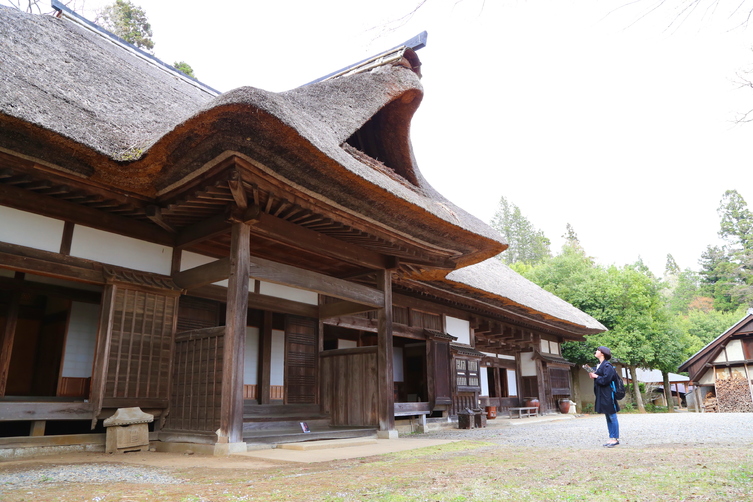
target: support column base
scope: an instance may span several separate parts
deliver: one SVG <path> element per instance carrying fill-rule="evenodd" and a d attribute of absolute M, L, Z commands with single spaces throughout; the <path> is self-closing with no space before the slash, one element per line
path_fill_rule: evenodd
<path fill-rule="evenodd" d="M 214 450 L 213 454 L 216 456 L 228 456 L 235 453 L 243 453 L 247 451 L 247 444 L 244 442 L 238 442 L 234 443 L 216 443 L 214 446 Z"/>
<path fill-rule="evenodd" d="M 399 435 L 397 430 L 393 429 L 391 430 L 381 430 L 377 431 L 377 435 L 378 439 L 398 439 Z"/>

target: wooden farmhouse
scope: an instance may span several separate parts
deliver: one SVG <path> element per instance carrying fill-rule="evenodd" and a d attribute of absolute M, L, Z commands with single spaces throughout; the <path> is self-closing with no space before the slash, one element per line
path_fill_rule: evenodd
<path fill-rule="evenodd" d="M 715 339 L 686 361 L 679 367 L 679 371 L 687 373 L 693 388 L 693 400 L 696 411 L 711 412 L 753 412 L 753 309 L 748 311 L 746 316 Z"/>
<path fill-rule="evenodd" d="M 409 138 L 410 121 L 422 99 L 419 58 L 408 44 L 327 79 L 279 94 L 247 87 L 220 94 L 64 10 L 61 18 L 31 15 L 0 6 L 0 451 L 20 446 L 85 445 L 102 440 L 103 422 L 121 408 L 138 407 L 155 417 L 148 431 L 153 444 L 194 443 L 222 453 L 246 449 L 248 444 L 300 440 L 299 422 L 307 422 L 311 438 L 366 434 L 396 437 L 395 420 L 412 417 L 448 422 L 467 408 L 520 406 L 526 398 L 539 398 L 543 412 L 553 411 L 558 399 L 571 396 L 570 365 L 561 357 L 560 344 L 606 329 L 594 319 L 521 277 L 493 257 L 507 248 L 499 233 L 436 193 L 419 172 Z"/>

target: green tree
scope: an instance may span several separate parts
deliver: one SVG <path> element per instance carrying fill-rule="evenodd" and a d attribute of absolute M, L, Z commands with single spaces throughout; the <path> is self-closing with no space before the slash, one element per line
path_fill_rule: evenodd
<path fill-rule="evenodd" d="M 585 344 L 566 344 L 562 353 L 574 363 L 593 362 L 593 349 L 601 344 L 611 347 L 617 364 L 622 364 L 630 370 L 634 382 L 638 367 L 649 367 L 659 364 L 663 367 L 675 369 L 679 359 L 686 351 L 681 351 L 676 355 L 676 348 L 684 342 L 677 339 L 681 331 L 674 329 L 671 317 L 665 307 L 661 281 L 654 277 L 640 261 L 631 266 L 604 268 L 594 263 L 581 248 L 566 244 L 559 255 L 532 267 L 526 277 L 599 320 L 609 331 L 588 337 Z M 639 409 L 644 409 L 638 386 L 635 397 Z"/>
<path fill-rule="evenodd" d="M 113 3 L 103 8 L 97 15 L 96 22 L 119 37 L 135 46 L 151 52 L 155 44 L 152 40 L 152 30 L 145 11 L 140 7 L 136 6 L 129 0 L 117 0 Z"/>
<path fill-rule="evenodd" d="M 189 64 L 183 61 L 173 63 L 173 67 L 190 77 L 196 79 L 194 72 L 192 68 Z"/>
<path fill-rule="evenodd" d="M 500 199 L 498 208 L 491 222 L 491 226 L 501 233 L 509 245 L 508 249 L 498 257 L 508 265 L 518 262 L 524 262 L 530 264 L 538 263 L 551 256 L 550 247 L 550 241 L 541 230 L 536 229 L 533 225 L 521 212 L 518 206 L 510 204 L 504 196 Z"/>

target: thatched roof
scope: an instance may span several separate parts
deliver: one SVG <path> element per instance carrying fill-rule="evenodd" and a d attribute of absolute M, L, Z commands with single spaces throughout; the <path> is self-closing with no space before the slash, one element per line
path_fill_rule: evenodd
<path fill-rule="evenodd" d="M 521 276 L 496 258 L 492 258 L 477 264 L 453 271 L 441 281 L 436 281 L 448 289 L 467 296 L 476 298 L 491 306 L 512 312 L 535 321 L 559 327 L 580 335 L 602 332 L 608 330 L 600 322 L 572 305 Z"/>
<path fill-rule="evenodd" d="M 445 247 L 447 242 L 461 243 L 459 264 L 473 263 L 502 251 L 506 246 L 499 233 L 448 201 L 427 184 L 416 165 L 409 138 L 410 121 L 424 94 L 418 77 L 410 68 L 397 63 L 275 94 L 246 86 L 215 97 L 211 89 L 185 79 L 69 20 L 30 15 L 11 9 L 0 9 L 0 147 L 15 151 L 53 167 L 122 190 L 149 197 L 174 189 L 228 153 L 244 158 L 286 182 L 292 182 L 326 203 L 333 204 L 433 246 Z M 387 147 L 388 166 L 343 143 L 362 127 L 373 120 L 379 120 L 379 141 Z"/>
<path fill-rule="evenodd" d="M 103 37 L 69 21 L 42 15 L 30 15 L 11 8 L 0 7 L 0 112 L 66 137 L 102 154 L 118 159 L 160 137 L 210 99 L 214 93 L 144 59 Z"/>

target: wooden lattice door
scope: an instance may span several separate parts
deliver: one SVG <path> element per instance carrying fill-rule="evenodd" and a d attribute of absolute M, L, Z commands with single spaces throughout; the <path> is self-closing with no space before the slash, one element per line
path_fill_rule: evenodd
<path fill-rule="evenodd" d="M 286 324 L 285 389 L 285 404 L 317 404 L 317 367 L 318 347 L 317 324 L 316 320 L 293 316 L 288 316 Z"/>

